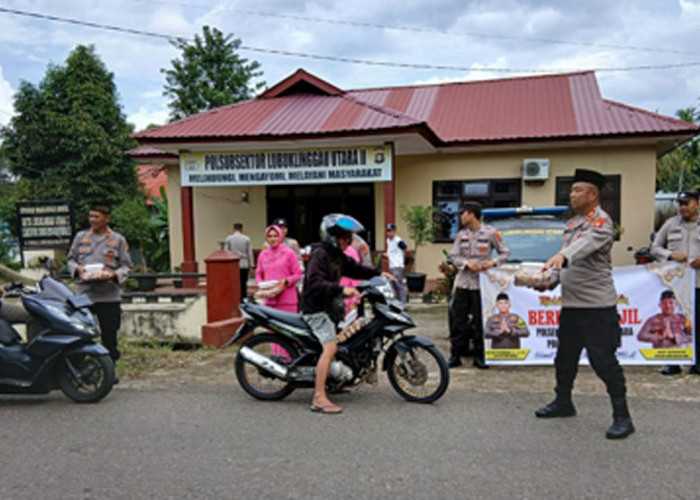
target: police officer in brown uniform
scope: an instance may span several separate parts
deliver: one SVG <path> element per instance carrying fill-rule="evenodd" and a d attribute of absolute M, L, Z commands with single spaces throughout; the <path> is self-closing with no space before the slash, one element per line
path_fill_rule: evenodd
<path fill-rule="evenodd" d="M 510 252 L 499 232 L 494 228 L 481 222 L 481 204 L 474 202 L 464 202 L 459 219 L 463 228 L 456 235 L 450 255 L 453 263 L 459 271 L 455 281 L 454 298 L 451 309 L 452 319 L 451 344 L 451 356 L 448 362 L 450 367 L 461 366 L 460 356 L 465 354 L 470 337 L 469 324 L 469 316 L 472 315 L 472 334 L 475 350 L 473 363 L 477 368 L 486 369 L 482 325 L 481 299 L 479 285 L 479 273 L 509 260 Z M 494 259 L 492 255 L 494 248 L 499 255 Z"/>
<path fill-rule="evenodd" d="M 676 198 L 679 206 L 679 215 L 668 219 L 662 226 L 658 232 L 651 247 L 651 251 L 655 258 L 660 261 L 671 260 L 686 263 L 695 270 L 695 354 L 696 364 L 689 369 L 691 374 L 700 374 L 700 345 L 697 332 L 697 327 L 700 316 L 700 273 L 696 272 L 700 264 L 700 219 L 698 215 L 698 207 L 700 194 L 696 191 L 681 191 Z M 682 373 L 679 365 L 668 365 L 660 372 L 665 375 L 672 375 Z"/>
<path fill-rule="evenodd" d="M 606 437 L 610 439 L 625 438 L 634 431 L 626 400 L 626 387 L 624 374 L 614 353 L 620 344 L 621 329 L 616 308 L 617 296 L 612 277 L 611 252 L 614 236 L 613 223 L 609 215 L 602 210 L 599 204 L 599 193 L 605 182 L 605 177 L 598 172 L 577 168 L 570 193 L 570 207 L 575 216 L 568 221 L 564 234 L 562 249 L 545 263 L 544 268 L 553 270 L 552 289 L 559 281 L 562 286 L 562 308 L 558 333 L 558 345 L 555 361 L 556 383 L 555 400 L 534 412 L 539 418 L 570 417 L 576 414 L 571 395 L 582 349 L 586 348 L 591 366 L 599 378 L 605 383 L 613 408 L 613 423 L 606 432 Z"/>
<path fill-rule="evenodd" d="M 645 321 L 637 336 L 638 340 L 644 342 L 651 342 L 653 348 L 658 348 L 681 347 L 688 344 L 692 341 L 692 331 L 690 321 L 682 314 L 675 313 L 677 305 L 674 293 L 670 290 L 666 290 L 661 293 L 659 306 L 662 312 L 651 317 Z"/>
<path fill-rule="evenodd" d="M 89 222 L 91 229 L 78 232 L 73 241 L 68 256 L 68 266 L 72 276 L 79 278 L 78 292 L 86 294 L 94 303 L 92 310 L 99 320 L 102 342 L 115 362 L 121 356 L 118 350 L 117 333 L 121 324 L 121 291 L 119 285 L 127 279 L 132 264 L 128 249 L 128 245 L 124 237 L 109 227 L 110 209 L 107 205 L 94 205 L 89 212 Z M 95 265 L 103 268 L 94 270 Z"/>
<path fill-rule="evenodd" d="M 520 349 L 520 338 L 529 336 L 529 331 L 526 323 L 523 318 L 516 314 L 510 312 L 510 303 L 509 296 L 505 293 L 499 293 L 496 298 L 497 302 L 498 313 L 491 316 L 486 322 L 484 332 L 484 338 L 491 338 L 491 349 Z"/>

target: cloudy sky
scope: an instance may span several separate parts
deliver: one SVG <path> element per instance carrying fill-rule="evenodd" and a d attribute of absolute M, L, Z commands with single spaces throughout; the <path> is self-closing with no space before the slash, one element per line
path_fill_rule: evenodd
<path fill-rule="evenodd" d="M 164 38 L 113 31 L 109 27 L 191 39 L 206 24 L 242 39 L 241 56 L 261 63 L 267 85 L 272 85 L 301 67 L 343 89 L 511 77 L 542 72 L 565 72 L 595 69 L 604 98 L 673 116 L 677 109 L 700 105 L 700 0 L 398 0 L 0 0 L 0 125 L 8 122 L 13 112 L 12 96 L 22 80 L 38 85 L 50 63 L 63 64 L 70 51 L 78 44 L 95 44 L 96 52 L 114 74 L 125 116 L 140 129 L 151 123 L 165 123 L 169 111 L 162 93 L 164 81 L 160 68 L 170 68 L 170 61 L 180 55 Z M 46 19 L 57 18 L 104 26 L 100 28 Z M 351 59 L 365 62 L 358 64 L 333 59 Z M 307 55 L 284 55 L 277 51 Z"/>

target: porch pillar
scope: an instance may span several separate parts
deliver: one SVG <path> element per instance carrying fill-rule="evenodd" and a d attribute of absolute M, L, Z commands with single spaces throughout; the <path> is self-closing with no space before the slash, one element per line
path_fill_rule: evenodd
<path fill-rule="evenodd" d="M 383 230 L 377 234 L 383 234 L 383 240 L 386 241 L 386 224 L 390 222 L 396 223 L 395 198 L 395 181 L 396 173 L 395 158 L 394 145 L 391 143 L 391 180 L 384 183 L 384 210 L 385 222 Z"/>
<path fill-rule="evenodd" d="M 195 253 L 194 228 L 193 203 L 192 187 L 181 187 L 180 190 L 183 245 L 183 261 L 181 267 L 182 273 L 198 273 L 198 268 Z M 184 288 L 188 288 L 197 286 L 198 278 L 183 278 L 182 285 Z"/>

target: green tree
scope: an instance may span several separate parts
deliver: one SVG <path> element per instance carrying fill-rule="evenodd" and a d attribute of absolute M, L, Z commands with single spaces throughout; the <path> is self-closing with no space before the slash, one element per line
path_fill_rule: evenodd
<path fill-rule="evenodd" d="M 166 76 L 166 84 L 162 95 L 170 98 L 168 105 L 171 111 L 171 120 L 177 120 L 204 111 L 251 98 L 255 95 L 255 91 L 264 87 L 265 82 L 252 83 L 262 75 L 259 62 L 242 58 L 236 53 L 242 42 L 231 34 L 225 36 L 218 29 L 204 26 L 202 36 L 196 35 L 193 43 L 179 39 L 170 43 L 181 51 L 180 57 L 171 61 L 172 69 L 160 69 Z"/>
<path fill-rule="evenodd" d="M 426 206 L 416 205 L 407 207 L 403 204 L 400 208 L 401 217 L 406 224 L 409 237 L 414 243 L 414 249 L 413 253 L 414 261 L 414 270 L 416 270 L 415 262 L 417 262 L 417 252 L 419 247 L 434 240 L 434 236 L 437 226 L 434 216 L 434 206 Z"/>
<path fill-rule="evenodd" d="M 163 201 L 153 196 L 150 197 L 153 209 L 151 210 L 146 203 L 145 199 L 132 198 L 125 201 L 113 210 L 110 223 L 115 229 L 123 234 L 138 257 L 138 262 L 142 268 L 158 272 L 168 272 L 170 268 L 169 255 L 168 203 L 166 191 L 162 186 L 160 192 Z"/>
<path fill-rule="evenodd" d="M 138 185 L 134 165 L 123 153 L 138 144 L 129 137 L 133 130 L 127 123 L 120 107 L 113 76 L 95 53 L 94 47 L 79 45 L 69 55 L 64 65 L 50 65 L 38 87 L 23 81 L 14 97 L 16 114 L 7 126 L 0 129 L 0 154 L 8 164 L 9 170 L 19 178 L 14 191 L 14 201 L 56 198 L 73 199 L 78 223 L 86 221 L 90 203 L 99 202 L 117 205 L 124 200 L 138 196 Z M 3 216 L 8 204 L 4 203 Z"/>
<path fill-rule="evenodd" d="M 664 156 L 657 161 L 657 188 L 665 192 L 673 192 L 685 189 L 700 187 L 700 140 L 696 137 L 685 143 Z M 677 118 L 690 123 L 700 124 L 700 111 L 696 108 L 690 107 L 676 111 Z"/>

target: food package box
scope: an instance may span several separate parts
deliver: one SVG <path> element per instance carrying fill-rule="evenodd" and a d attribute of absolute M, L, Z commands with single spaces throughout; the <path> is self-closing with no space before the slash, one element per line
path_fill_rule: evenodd
<path fill-rule="evenodd" d="M 539 287 L 548 287 L 552 282 L 552 273 L 551 269 L 543 270 L 543 263 L 539 262 L 524 262 L 519 265 L 514 277 L 514 283 L 516 286 Z"/>
<path fill-rule="evenodd" d="M 255 297 L 260 298 L 267 298 L 274 297 L 280 293 L 281 293 L 281 280 L 268 280 L 266 281 L 261 281 L 258 285 L 258 289 L 256 293 L 255 292 Z"/>
<path fill-rule="evenodd" d="M 93 264 L 86 264 L 83 269 L 85 274 L 86 274 L 88 279 L 92 279 L 104 270 L 104 265 L 100 263 Z"/>

